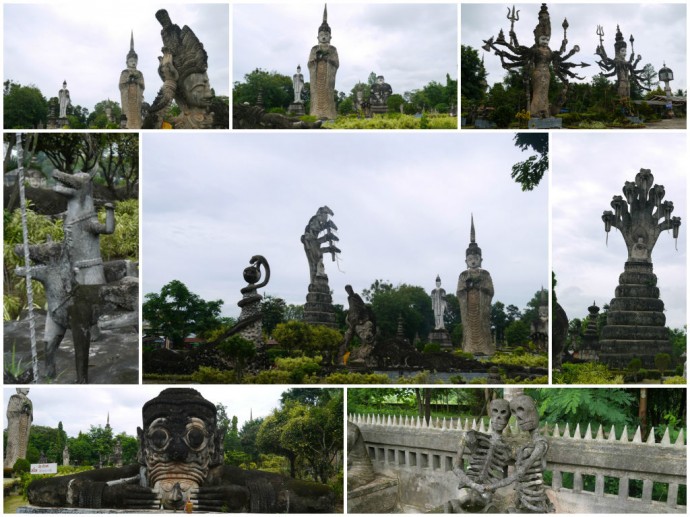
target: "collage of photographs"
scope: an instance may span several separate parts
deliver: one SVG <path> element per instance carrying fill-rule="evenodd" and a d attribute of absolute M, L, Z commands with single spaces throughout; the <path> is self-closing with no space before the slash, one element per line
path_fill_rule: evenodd
<path fill-rule="evenodd" d="M 480 513 L 687 514 L 688 128 L 688 3 L 495 2 L 214 0 L 63 2 L 2 0 L 3 273 L 3 514 L 295 513 L 300 514 Z"/>

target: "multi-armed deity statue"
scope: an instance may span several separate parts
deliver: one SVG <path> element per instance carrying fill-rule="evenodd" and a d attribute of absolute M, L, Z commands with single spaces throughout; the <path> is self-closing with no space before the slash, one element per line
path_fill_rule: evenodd
<path fill-rule="evenodd" d="M 188 388 L 168 388 L 142 407 L 143 427 L 137 429 L 139 445 L 138 464 L 88 471 L 73 475 L 42 479 L 32 482 L 26 491 L 30 504 L 39 506 L 103 509 L 155 510 L 160 509 L 178 511 L 190 503 L 196 510 L 209 512 L 314 513 L 333 512 L 335 499 L 330 489 L 324 485 L 285 478 L 277 474 L 223 465 L 223 445 L 224 431 L 218 427 L 217 407 L 196 391 Z"/>
<path fill-rule="evenodd" d="M 309 57 L 308 64 L 310 75 L 310 88 L 311 101 L 310 114 L 318 118 L 335 119 L 337 115 L 334 93 L 336 73 L 339 66 L 339 59 L 336 47 L 330 44 L 331 38 L 331 29 L 327 22 L 327 10 L 325 5 L 323 16 L 323 21 L 318 30 L 318 44 L 312 47 Z"/>
<path fill-rule="evenodd" d="M 155 15 L 162 27 L 161 34 L 163 45 L 163 56 L 159 58 L 159 75 L 164 82 L 149 110 L 144 127 L 156 129 L 162 126 L 163 116 L 174 99 L 182 113 L 174 119 L 174 127 L 182 129 L 208 129 L 214 126 L 214 118 L 210 108 L 213 95 L 207 74 L 208 56 L 203 45 L 193 31 L 186 24 L 181 30 L 177 24 L 173 24 L 166 10 L 160 9 Z"/>
<path fill-rule="evenodd" d="M 615 56 L 613 59 L 609 58 L 606 53 L 603 40 L 604 34 L 604 30 L 602 26 L 597 26 L 596 34 L 599 36 L 599 44 L 596 49 L 596 54 L 602 59 L 597 62 L 605 77 L 616 77 L 617 94 L 621 98 L 630 98 L 631 92 L 631 85 L 643 90 L 649 90 L 649 88 L 644 87 L 641 82 L 641 78 L 642 70 L 637 70 L 637 66 L 642 58 L 641 54 L 635 57 L 634 44 L 634 39 L 632 34 L 629 39 L 631 46 L 631 53 L 630 58 L 626 60 L 627 49 L 627 45 L 621 32 L 619 26 L 617 26 L 614 46 Z"/>
<path fill-rule="evenodd" d="M 635 357 L 640 358 L 645 368 L 654 367 L 654 357 L 658 352 L 671 353 L 668 331 L 665 326 L 664 303 L 659 298 L 659 290 L 653 268 L 651 254 L 659 236 L 665 230 L 672 231 L 674 239 L 678 237 L 681 217 L 671 216 L 674 209 L 672 201 L 662 201 L 666 192 L 662 185 L 654 185 L 654 178 L 650 170 L 642 168 L 633 181 L 626 181 L 623 188 L 624 196 L 614 195 L 611 205 L 614 210 L 604 211 L 602 217 L 607 235 L 612 227 L 618 229 L 623 237 L 628 251 L 628 257 L 615 294 L 607 314 L 607 325 L 602 329 L 600 361 L 615 367 L 625 367 Z"/>
<path fill-rule="evenodd" d="M 26 458 L 29 438 L 29 433 L 33 418 L 33 408 L 32 403 L 28 396 L 29 388 L 16 388 L 16 394 L 9 398 L 7 413 L 7 443 L 5 449 L 4 468 L 8 469 L 12 469 L 17 460 Z"/>
<path fill-rule="evenodd" d="M 463 326 L 463 334 L 462 347 L 463 351 L 480 355 L 492 355 L 495 351 L 495 346 L 492 339 L 490 326 L 491 304 L 494 293 L 493 283 L 489 272 L 481 268 L 482 260 L 481 248 L 476 244 L 473 216 L 471 222 L 470 243 L 466 251 L 466 264 L 468 269 L 462 272 L 459 277 L 457 289 L 457 296 L 460 307 L 461 319 Z"/>
<path fill-rule="evenodd" d="M 143 94 L 145 87 L 143 73 L 137 69 L 138 57 L 134 49 L 133 36 L 132 31 L 130 43 L 130 49 L 127 55 L 126 60 L 127 68 L 121 72 L 119 83 L 119 87 L 121 98 L 122 115 L 126 118 L 126 129 L 140 129 L 142 126 L 142 114 Z"/>
<path fill-rule="evenodd" d="M 340 249 L 333 244 L 340 239 L 332 231 L 337 231 L 337 227 L 329 218 L 333 213 L 327 205 L 318 209 L 315 215 L 311 217 L 301 238 L 309 265 L 310 283 L 308 288 L 307 301 L 304 307 L 304 320 L 309 323 L 320 324 L 335 326 L 335 317 L 329 285 L 323 262 L 323 256 L 326 252 L 331 254 L 332 261 L 336 261 L 336 254 L 340 254 Z"/>
<path fill-rule="evenodd" d="M 527 96 L 527 106 L 532 118 L 547 118 L 552 116 L 554 110 L 550 105 L 548 96 L 551 70 L 563 83 L 564 89 L 561 93 L 561 98 L 565 99 L 570 78 L 583 79 L 572 72 L 570 68 L 589 66 L 583 62 L 579 64 L 568 62 L 571 57 L 581 49 L 576 44 L 570 51 L 566 53 L 568 23 L 566 18 L 562 24 L 563 30 L 563 37 L 560 49 L 556 51 L 550 49 L 549 44 L 551 37 L 551 26 L 550 17 L 546 4 L 543 3 L 538 15 L 538 23 L 534 30 L 534 44 L 528 47 L 519 44 L 514 28 L 514 23 L 519 20 L 519 11 L 509 8 L 507 17 L 511 23 L 509 34 L 510 40 L 506 41 L 502 28 L 495 42 L 493 37 L 485 40 L 483 48 L 487 51 L 494 50 L 495 54 L 500 57 L 503 68 L 510 71 L 521 70 Z M 505 51 L 498 47 L 505 47 Z"/>

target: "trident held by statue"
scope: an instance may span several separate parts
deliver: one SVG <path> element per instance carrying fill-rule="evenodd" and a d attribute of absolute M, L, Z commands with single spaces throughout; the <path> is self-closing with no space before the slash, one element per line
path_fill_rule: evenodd
<path fill-rule="evenodd" d="M 507 20 L 508 18 L 511 22 L 510 30 L 511 40 L 511 44 L 516 44 L 512 41 L 515 39 L 514 32 L 514 25 L 515 21 L 519 21 L 519 10 L 516 11 L 515 6 L 513 5 L 512 9 L 512 13 L 510 8 L 506 8 L 508 9 Z"/>
<path fill-rule="evenodd" d="M 597 25 L 596 33 L 599 37 L 600 41 L 600 45 L 603 46 L 603 41 L 604 31 L 603 26 L 599 25 Z"/>

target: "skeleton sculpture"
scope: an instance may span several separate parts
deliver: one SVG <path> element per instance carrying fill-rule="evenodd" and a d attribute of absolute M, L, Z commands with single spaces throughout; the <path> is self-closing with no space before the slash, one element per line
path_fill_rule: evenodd
<path fill-rule="evenodd" d="M 538 17 L 538 23 L 534 30 L 535 43 L 529 47 L 519 44 L 514 28 L 514 23 L 519 20 L 519 11 L 509 8 L 507 17 L 511 23 L 509 34 L 511 41 L 506 41 L 502 28 L 495 42 L 493 36 L 484 42 L 483 49 L 487 51 L 494 50 L 495 54 L 500 57 L 503 68 L 510 71 L 521 69 L 527 97 L 527 106 L 532 117 L 544 118 L 551 115 L 548 96 L 551 68 L 564 85 L 564 89 L 560 97 L 565 98 L 570 78 L 584 79 L 572 72 L 570 68 L 590 66 L 584 63 L 579 64 L 568 62 L 571 57 L 581 49 L 576 45 L 566 54 L 568 22 L 566 18 L 562 25 L 564 32 L 560 49 L 556 51 L 549 48 L 549 44 L 551 36 L 551 23 L 547 6 L 543 2 Z M 507 48 L 502 51 L 499 46 Z"/>
<path fill-rule="evenodd" d="M 520 429 L 530 433 L 530 441 L 518 449 L 515 459 L 515 469 L 513 473 L 502 479 L 477 487 L 478 491 L 485 495 L 494 491 L 498 488 L 515 483 L 516 501 L 515 507 L 511 513 L 549 513 L 554 511 L 553 507 L 546 494 L 546 489 L 543 478 L 546 467 L 546 456 L 548 449 L 548 441 L 538 432 L 539 416 L 534 400 L 526 395 L 520 395 L 511 400 L 510 407 L 512 415 L 516 417 Z"/>
<path fill-rule="evenodd" d="M 488 512 L 497 510 L 491 504 L 492 494 L 483 490 L 482 486 L 503 479 L 506 474 L 506 469 L 510 459 L 510 449 L 508 445 L 503 439 L 502 434 L 510 418 L 510 409 L 508 401 L 501 399 L 492 400 L 490 405 L 491 419 L 491 434 L 486 434 L 472 430 L 464 433 L 458 452 L 458 464 L 453 471 L 460 479 L 460 493 L 457 499 L 449 501 L 447 510 L 452 513 L 475 512 L 479 511 Z M 466 471 L 462 469 L 463 457 L 467 450 L 470 454 L 469 465 Z"/>

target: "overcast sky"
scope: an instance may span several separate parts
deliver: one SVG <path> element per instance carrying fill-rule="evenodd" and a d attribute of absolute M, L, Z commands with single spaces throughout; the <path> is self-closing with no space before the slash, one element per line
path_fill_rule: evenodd
<path fill-rule="evenodd" d="M 492 274 L 495 290 L 494 300 L 524 308 L 537 290 L 548 285 L 547 186 L 545 182 L 532 192 L 522 192 L 510 177 L 512 164 L 528 157 L 513 145 L 513 133 L 454 134 L 447 132 L 296 132 L 292 133 L 176 134 L 143 134 L 142 217 L 142 276 L 144 293 L 157 292 L 175 278 L 206 300 L 224 299 L 223 314 L 239 317 L 240 289 L 246 285 L 241 274 L 254 254 L 264 254 L 271 267 L 271 280 L 262 292 L 284 298 L 288 304 L 305 304 L 309 278 L 308 264 L 300 238 L 309 220 L 323 204 L 332 209 L 342 252 L 337 263 L 325 256 L 325 268 L 336 304 L 347 305 L 346 283 L 360 293 L 377 279 L 420 286 L 430 293 L 438 273 L 448 294 L 456 291 L 458 275 L 466 269 L 465 254 L 470 238 L 470 213 L 474 214 L 477 242 L 483 252 L 483 267 Z"/>
<path fill-rule="evenodd" d="M 587 83 L 602 70 L 596 63 L 600 58 L 594 54 L 600 38 L 596 35 L 597 25 L 604 26 L 604 46 L 608 56 L 613 58 L 616 28 L 618 24 L 628 46 L 628 59 L 631 54 L 629 38 L 633 34 L 635 54 L 642 55 L 639 70 L 648 63 L 652 64 L 658 73 L 664 63 L 674 71 L 675 80 L 669 83 L 674 92 L 680 88 L 687 90 L 686 50 L 687 44 L 686 3 L 664 3 L 610 4 L 594 2 L 577 4 L 548 2 L 552 33 L 550 48 L 559 50 L 563 36 L 562 24 L 565 17 L 569 23 L 567 52 L 577 44 L 581 49 L 569 61 L 590 63 L 589 67 L 571 69 L 577 74 L 585 77 Z M 513 3 L 500 3 L 464 3 L 461 8 L 461 42 L 479 51 L 480 58 L 484 54 L 484 63 L 488 73 L 487 82 L 491 85 L 502 80 L 506 72 L 502 67 L 498 56 L 482 50 L 483 41 L 496 36 L 502 28 L 507 40 L 511 22 L 507 19 L 508 9 Z M 530 46 L 534 44 L 533 30 L 536 26 L 540 3 L 514 5 L 519 12 L 519 20 L 515 22 L 515 31 L 520 45 Z"/>
<path fill-rule="evenodd" d="M 55 386 L 32 386 L 28 395 L 33 404 L 34 418 L 33 425 L 56 427 L 61 420 L 68 436 L 76 436 L 80 431 L 88 432 L 91 426 L 105 426 L 109 414 L 110 424 L 115 434 L 123 432 L 136 437 L 136 428 L 142 426 L 142 407 L 145 402 L 157 396 L 166 387 L 150 385 L 106 387 L 96 386 Z M 223 404 L 229 417 L 237 416 L 239 429 L 250 418 L 266 417 L 276 408 L 280 407 L 280 395 L 289 388 L 285 386 L 257 385 L 251 388 L 252 396 L 248 397 L 245 388 L 238 386 L 194 386 L 205 398 L 215 404 Z M 14 388 L 4 388 L 4 408 L 7 408 L 9 397 L 17 392 Z M 4 420 L 4 428 L 7 428 L 6 411 L 3 410 Z"/>
<path fill-rule="evenodd" d="M 372 71 L 385 77 L 385 81 L 390 84 L 394 93 L 402 94 L 406 91 L 422 88 L 432 80 L 445 85 L 447 73 L 453 79 L 457 79 L 458 59 L 457 4 L 328 3 L 328 22 L 332 32 L 331 44 L 337 48 L 340 65 L 337 72 L 335 88 L 349 94 L 356 82 L 365 82 Z M 233 9 L 233 81 L 244 82 L 244 75 L 258 68 L 292 77 L 300 64 L 305 82 L 310 82 L 307 62 L 311 48 L 317 44 L 317 34 L 323 18 L 324 2 L 290 2 L 283 4 L 234 4 Z"/>
<path fill-rule="evenodd" d="M 46 98 L 56 97 L 66 79 L 72 103 L 93 110 L 96 103 L 108 99 L 120 103 L 119 80 L 121 71 L 126 68 L 126 56 L 129 51 L 131 30 L 134 35 L 134 48 L 138 55 L 138 69 L 143 72 L 145 83 L 144 100 L 151 104 L 162 84 L 158 71 L 158 57 L 162 55 L 161 27 L 154 14 L 161 8 L 166 8 L 172 21 L 181 27 L 188 25 L 203 44 L 208 54 L 208 73 L 211 86 L 218 95 L 229 95 L 229 9 L 226 3 L 212 4 L 176 3 L 160 4 L 144 2 L 83 2 L 71 1 L 52 4 L 4 4 L 4 79 L 10 79 L 23 85 L 33 84 L 38 87 Z"/>
<path fill-rule="evenodd" d="M 680 216 L 682 223 L 676 249 L 676 244 L 670 232 L 662 232 L 652 252 L 652 258 L 661 298 L 665 302 L 666 325 L 677 329 L 686 324 L 686 256 L 688 227 L 686 190 L 687 186 L 687 163 L 686 137 L 684 133 L 656 132 L 588 132 L 553 133 L 551 142 L 553 175 L 552 189 L 553 267 L 557 277 L 556 296 L 570 319 L 582 318 L 588 314 L 587 308 L 594 300 L 599 307 L 612 300 L 627 257 L 627 250 L 621 233 L 612 227 L 608 237 L 608 246 L 601 216 L 604 210 L 611 210 L 610 203 L 614 195 L 621 195 L 625 181 L 633 181 L 641 168 L 651 169 L 655 183 L 665 186 L 665 199 L 674 202 L 674 216 Z"/>

